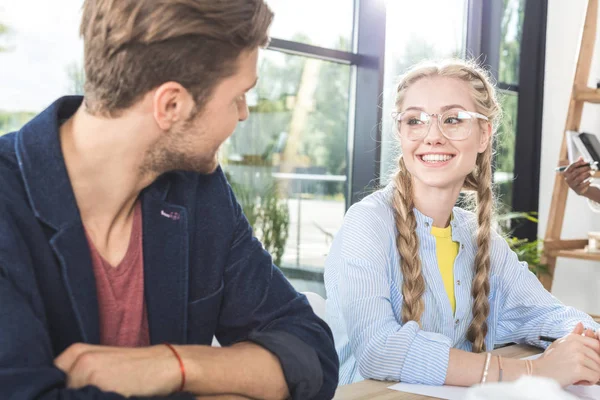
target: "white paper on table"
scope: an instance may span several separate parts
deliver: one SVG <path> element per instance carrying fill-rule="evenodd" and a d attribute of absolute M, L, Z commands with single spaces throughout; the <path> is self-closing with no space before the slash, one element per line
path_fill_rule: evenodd
<path fill-rule="evenodd" d="M 398 383 L 387 388 L 390 389 L 402 392 L 417 394 L 449 400 L 462 400 L 465 398 L 468 388 L 455 386 L 433 386 L 417 384 Z"/>
<path fill-rule="evenodd" d="M 517 380 L 512 382 L 492 383 L 474 386 L 469 390 L 465 400 L 580 400 L 576 396 L 563 390 L 557 382 L 551 379 L 547 378 L 532 376 L 522 376 Z"/>
<path fill-rule="evenodd" d="M 596 385 L 589 386 L 579 385 L 573 385 L 566 388 L 565 387 L 565 391 L 574 395 L 580 399 L 591 400 L 600 399 L 600 386 Z"/>

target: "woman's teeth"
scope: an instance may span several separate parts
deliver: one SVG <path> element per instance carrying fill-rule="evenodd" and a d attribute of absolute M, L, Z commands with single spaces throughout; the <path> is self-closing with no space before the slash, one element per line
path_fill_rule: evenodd
<path fill-rule="evenodd" d="M 452 155 L 432 154 L 426 154 L 428 155 L 423 155 L 422 154 L 421 159 L 426 162 L 444 162 L 449 160 L 454 157 Z"/>

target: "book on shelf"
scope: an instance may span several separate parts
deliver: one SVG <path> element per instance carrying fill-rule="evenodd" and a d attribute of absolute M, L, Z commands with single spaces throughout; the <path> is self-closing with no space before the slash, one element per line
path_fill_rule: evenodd
<path fill-rule="evenodd" d="M 596 135 L 591 133 L 567 131 L 567 149 L 570 163 L 574 162 L 581 155 L 585 161 L 591 162 L 596 161 L 600 166 L 600 141 Z M 598 169 L 597 165 L 593 165 L 592 169 Z"/>

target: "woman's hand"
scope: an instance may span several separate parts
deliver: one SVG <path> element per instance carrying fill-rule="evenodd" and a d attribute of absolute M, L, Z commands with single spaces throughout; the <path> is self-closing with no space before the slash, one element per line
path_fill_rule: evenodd
<path fill-rule="evenodd" d="M 549 377 L 560 383 L 562 387 L 574 384 L 596 384 L 600 379 L 600 342 L 597 335 L 592 331 L 584 330 L 583 324 L 579 323 L 570 334 L 558 340 L 548 347 L 542 356 L 538 359 L 533 361 L 533 375 Z"/>

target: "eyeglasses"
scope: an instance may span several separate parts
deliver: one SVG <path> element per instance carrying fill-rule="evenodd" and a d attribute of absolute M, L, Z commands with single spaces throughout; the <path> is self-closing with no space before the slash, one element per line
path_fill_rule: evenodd
<path fill-rule="evenodd" d="M 465 140 L 471 135 L 472 129 L 476 119 L 481 119 L 489 122 L 489 118 L 479 113 L 457 109 L 451 109 L 441 114 L 429 114 L 423 111 L 417 110 L 410 110 L 400 113 L 395 112 L 391 115 L 396 122 L 396 126 L 400 134 L 404 136 L 409 140 L 414 141 L 422 139 L 429 133 L 431 126 L 431 121 L 433 117 L 437 117 L 438 125 L 440 131 L 447 139 L 456 141 Z"/>

